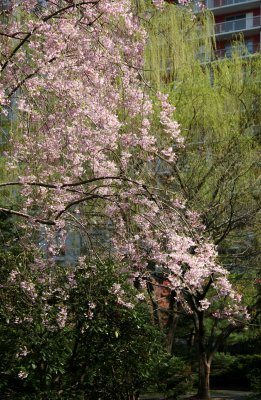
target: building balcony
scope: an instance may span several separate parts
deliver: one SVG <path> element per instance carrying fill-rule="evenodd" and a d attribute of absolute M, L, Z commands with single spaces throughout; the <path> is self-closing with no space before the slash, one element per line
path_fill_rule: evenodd
<path fill-rule="evenodd" d="M 260 43 L 257 43 L 249 42 L 244 45 L 235 47 L 231 45 L 229 45 L 225 48 L 221 49 L 217 49 L 213 54 L 206 54 L 203 52 L 201 52 L 197 54 L 197 58 L 200 62 L 202 64 L 218 61 L 218 60 L 229 59 L 233 57 L 233 55 L 237 55 L 243 58 L 252 57 L 256 56 L 254 55 L 259 55 L 260 51 Z"/>
<path fill-rule="evenodd" d="M 215 26 L 215 35 L 217 40 L 221 40 L 226 39 L 231 37 L 231 34 L 238 33 L 244 33 L 244 36 L 248 36 L 258 34 L 260 31 L 261 24 L 260 23 L 260 15 L 256 16 L 253 16 L 245 18 L 237 19 L 231 21 L 227 21 L 220 23 L 216 23 Z"/>
<path fill-rule="evenodd" d="M 214 15 L 218 15 L 227 14 L 239 11 L 250 10 L 250 9 L 259 8 L 260 4 L 260 0 L 207 0 L 206 4 L 208 9 L 212 11 Z"/>
<path fill-rule="evenodd" d="M 250 44 L 246 44 L 246 46 L 242 46 L 242 49 L 238 48 L 236 50 L 232 47 L 230 46 L 226 48 L 222 49 L 219 49 L 215 51 L 215 58 L 219 59 L 230 58 L 232 57 L 234 52 L 236 51 L 241 57 L 247 57 L 251 56 L 260 52 L 260 43 L 248 43 Z"/>

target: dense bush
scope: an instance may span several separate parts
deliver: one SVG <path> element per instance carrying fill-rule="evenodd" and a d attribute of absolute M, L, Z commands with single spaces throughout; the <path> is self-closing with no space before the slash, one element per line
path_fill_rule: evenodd
<path fill-rule="evenodd" d="M 192 373 L 190 365 L 180 358 L 178 357 L 168 355 L 162 352 L 161 356 L 159 356 L 154 365 L 152 371 L 152 378 L 153 376 L 152 387 L 157 388 L 157 392 L 158 391 L 165 394 L 170 395 L 174 398 L 178 397 L 177 396 L 185 393 L 191 391 L 195 382 L 195 377 Z"/>
<path fill-rule="evenodd" d="M 251 398 L 253 400 L 259 400 L 261 397 L 261 374 L 260 367 L 259 369 L 255 369 L 251 371 L 251 377 L 249 374 L 249 378 L 251 383 L 251 389 L 253 392 L 253 394 Z"/>
<path fill-rule="evenodd" d="M 16 399 L 18 393 L 30 393 L 40 399 L 41 393 L 52 392 L 51 398 L 55 398 L 55 393 L 59 393 L 60 398 L 74 395 L 69 391 L 83 392 L 91 399 L 127 398 L 137 388 L 143 387 L 150 374 L 148 370 L 161 344 L 159 334 L 151 324 L 148 308 L 136 298 L 137 292 L 126 283 L 126 277 L 119 273 L 118 268 L 110 264 L 106 265 L 89 266 L 86 264 L 73 268 L 61 266 L 54 266 L 43 271 L 35 269 L 22 254 L 14 256 L 5 252 L 0 255 L 2 265 L 1 278 L 2 284 L 0 314 L 0 349 L 1 353 L 0 382 L 0 389 L 4 394 L 11 387 Z M 118 288 L 114 284 L 118 280 Z"/>
<path fill-rule="evenodd" d="M 217 353 L 213 362 L 213 367 L 211 380 L 213 385 L 214 386 L 235 388 L 250 389 L 256 391 L 260 390 L 260 381 L 259 381 L 261 374 L 261 355 L 257 354 L 251 355 L 233 355 L 221 353 Z"/>
<path fill-rule="evenodd" d="M 126 275 L 116 266 L 110 263 L 93 265 L 81 261 L 80 265 L 74 267 L 54 265 L 43 270 L 37 269 L 31 261 L 31 257 L 22 253 L 14 253 L 0 252 L 2 290 L 0 296 L 0 351 L 1 355 L 0 378 L 0 397 L 16 399 L 90 399 L 128 399 L 138 390 L 150 387 L 166 391 L 173 388 L 176 394 L 183 393 L 187 388 L 190 372 L 186 365 L 176 357 L 169 357 L 165 355 L 162 334 L 152 325 L 150 312 L 141 294 L 129 284 Z"/>

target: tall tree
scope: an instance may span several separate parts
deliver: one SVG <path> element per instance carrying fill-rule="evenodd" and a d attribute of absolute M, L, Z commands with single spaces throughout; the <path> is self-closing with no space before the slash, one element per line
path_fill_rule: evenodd
<path fill-rule="evenodd" d="M 163 191 L 155 178 L 155 167 L 160 159 L 165 159 L 175 168 L 175 155 L 173 144 L 180 148 L 183 142 L 178 124 L 172 119 L 174 110 L 165 94 L 159 93 L 153 103 L 148 94 L 148 84 L 145 80 L 143 60 L 146 32 L 140 23 L 140 17 L 130 0 L 103 0 L 47 2 L 46 6 L 36 7 L 36 2 L 16 0 L 0 22 L 1 48 L 1 109 L 4 114 L 15 97 L 16 122 L 10 131 L 10 151 L 4 160 L 6 168 L 11 169 L 17 178 L 11 181 L 7 179 L 0 184 L 1 189 L 15 188 L 21 197 L 21 203 L 11 209 L 7 203 L 0 207 L 0 212 L 15 215 L 23 221 L 25 230 L 24 245 L 34 249 L 34 266 L 44 271 L 48 263 L 53 263 L 63 248 L 68 230 L 77 229 L 85 236 L 91 248 L 85 259 L 91 263 L 110 257 L 127 268 L 136 280 L 149 275 L 148 264 L 159 264 L 165 272 L 178 301 L 187 312 L 197 316 L 199 329 L 201 314 L 213 308 L 212 314 L 215 320 L 230 318 L 234 325 L 245 320 L 247 316 L 246 309 L 239 304 L 240 297 L 231 289 L 225 269 L 217 263 L 215 246 L 211 244 L 199 217 L 176 198 L 176 191 L 171 188 Z M 103 224 L 111 230 L 105 247 L 95 246 L 92 231 Z M 116 282 L 112 291 L 119 304 L 128 307 Z M 45 247 L 41 254 L 39 250 L 39 225 L 44 235 Z M 206 375 L 208 361 L 202 351 L 202 364 Z M 153 5 L 145 16 L 149 18 L 155 9 Z M 202 396 L 209 398 L 208 386 Z M 164 2 L 153 1 L 160 9 Z M 28 290 L 28 295 L 34 298 L 34 290 Z"/>
<path fill-rule="evenodd" d="M 203 13 L 196 16 L 187 10 L 169 6 L 163 12 L 151 14 L 147 21 L 150 38 L 146 52 L 146 76 L 150 79 L 151 85 L 168 93 L 172 102 L 176 108 L 176 118 L 181 125 L 186 145 L 179 150 L 178 162 L 174 165 L 168 162 L 168 158 L 161 158 L 158 181 L 162 190 L 178 191 L 190 206 L 201 213 L 207 233 L 219 247 L 222 254 L 220 260 L 225 266 L 241 256 L 242 263 L 245 251 L 249 244 L 246 233 L 250 230 L 258 235 L 258 217 L 260 209 L 260 172 L 259 167 L 260 133 L 260 91 L 257 84 L 260 74 L 260 55 L 250 56 L 241 39 L 233 44 L 232 58 L 218 61 L 215 56 L 215 44 L 213 40 L 213 27 L 211 14 Z M 199 358 L 199 398 L 209 398 L 209 376 L 211 361 L 215 352 L 231 332 L 239 328 L 229 318 L 219 326 L 216 312 L 211 308 L 219 302 L 212 298 L 213 292 L 212 277 L 204 282 L 204 289 L 197 293 L 188 293 L 188 302 L 193 303 L 193 314 L 194 328 L 197 339 Z M 177 324 L 177 317 L 173 318 L 173 313 L 182 311 L 172 300 L 176 296 L 174 291 L 170 295 L 170 310 L 169 327 L 175 328 Z M 245 271 L 252 285 L 255 279 L 255 270 Z M 200 302 L 209 301 L 209 296 L 213 299 L 205 310 L 199 308 Z M 239 241 L 239 231 L 245 239 Z M 234 262 L 237 268 L 240 261 Z M 218 308 L 222 310 L 223 306 L 219 304 Z"/>

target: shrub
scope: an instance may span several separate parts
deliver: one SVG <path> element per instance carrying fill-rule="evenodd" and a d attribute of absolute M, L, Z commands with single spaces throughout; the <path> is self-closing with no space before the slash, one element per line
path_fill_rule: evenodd
<path fill-rule="evenodd" d="M 254 389 L 258 390 L 258 385 L 260 385 L 258 378 L 261 374 L 261 355 L 257 354 L 251 355 L 242 355 L 232 356 L 228 354 L 221 353 L 217 353 L 213 362 L 212 373 L 212 386 L 234 387 L 246 389 Z"/>
<path fill-rule="evenodd" d="M 157 362 L 154 364 L 152 372 L 151 379 L 153 385 L 153 389 L 157 389 L 157 391 L 170 395 L 176 398 L 179 395 L 184 394 L 192 390 L 194 382 L 194 377 L 192 373 L 190 365 L 180 358 L 175 356 L 172 356 L 162 352 L 161 356 L 159 356 Z"/>
<path fill-rule="evenodd" d="M 0 379 L 0 394 L 7 398 L 25 398 L 30 392 L 30 398 L 71 399 L 75 398 L 102 399 L 127 399 L 130 395 L 150 382 L 152 369 L 162 348 L 162 336 L 151 323 L 150 314 L 146 304 L 137 300 L 138 291 L 127 283 L 127 278 L 118 267 L 109 263 L 92 266 L 84 263 L 77 267 L 51 266 L 41 270 L 37 269 L 30 259 L 21 254 L 19 256 L 0 252 L 0 263 L 5 266 L 1 272 L 3 290 L 0 295 L 0 346 L 1 356 Z"/>

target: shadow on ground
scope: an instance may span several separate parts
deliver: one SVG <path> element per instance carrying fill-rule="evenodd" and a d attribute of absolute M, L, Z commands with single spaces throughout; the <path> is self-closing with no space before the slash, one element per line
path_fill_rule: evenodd
<path fill-rule="evenodd" d="M 249 396 L 253 393 L 244 391 L 228 390 L 214 390 L 212 391 L 211 392 L 211 400 L 249 400 Z M 174 398 L 168 397 L 163 396 L 165 395 L 158 393 L 153 394 L 141 395 L 139 399 L 142 400 L 171 400 Z M 181 400 L 186 400 L 193 399 L 193 395 L 191 393 L 190 395 L 184 396 L 179 396 L 178 399 Z"/>

